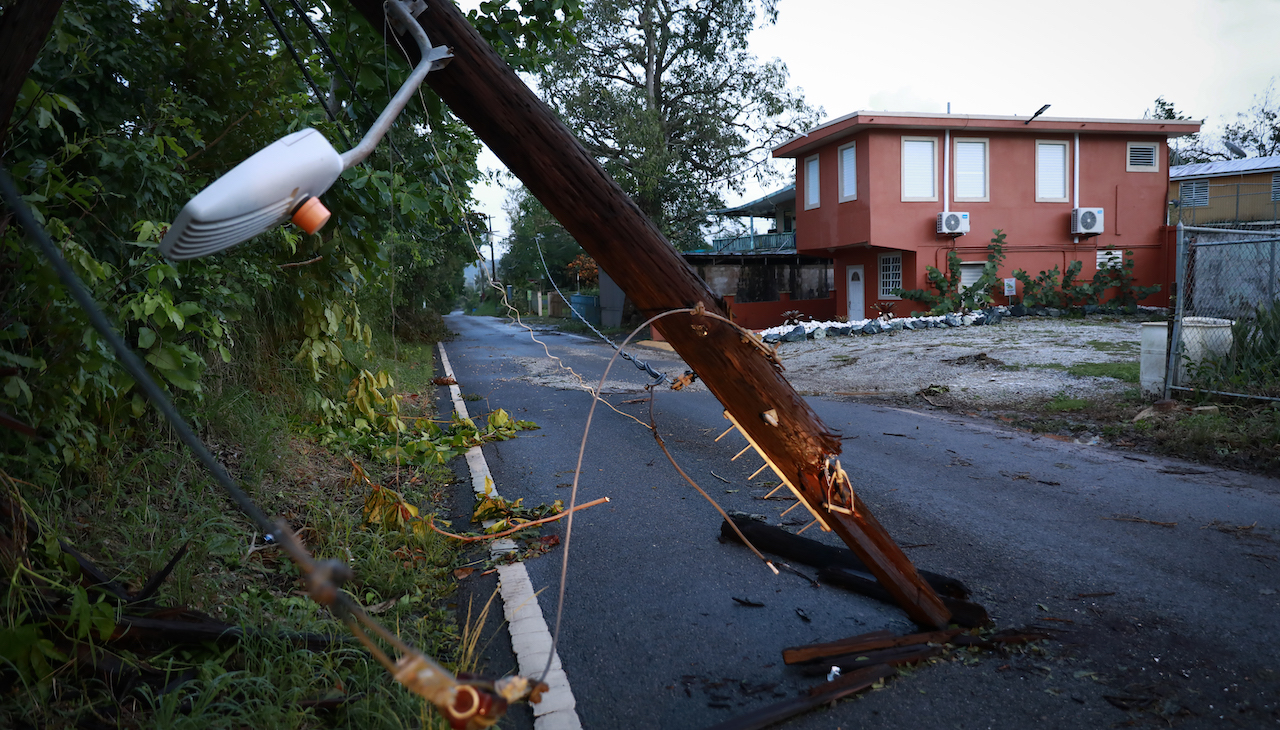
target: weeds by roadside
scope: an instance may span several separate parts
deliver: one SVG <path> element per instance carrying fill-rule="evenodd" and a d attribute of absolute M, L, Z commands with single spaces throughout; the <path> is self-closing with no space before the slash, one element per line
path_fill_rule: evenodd
<path fill-rule="evenodd" d="M 1195 411 L 1196 401 L 1184 403 L 1150 417 L 1133 420 L 1150 404 L 1133 389 L 1118 398 L 1069 398 L 1064 393 L 1026 410 L 1002 410 L 992 415 L 1016 428 L 1040 434 L 1054 434 L 1074 440 L 1103 441 L 1119 448 L 1160 454 L 1206 464 L 1280 476 L 1280 408 L 1267 404 L 1239 402 L 1217 402 L 1213 407 Z"/>
<path fill-rule="evenodd" d="M 157 418 L 111 453 L 103 453 L 83 468 L 54 471 L 49 463 L 12 460 L 4 466 L 0 519 L 0 556 L 7 587 L 0 599 L 0 726 L 308 727 L 338 725 L 399 728 L 407 722 L 444 728 L 426 704 L 396 684 L 336 619 L 305 596 L 295 565 L 253 530 Z M 344 586 L 408 642 L 452 667 L 475 667 L 450 604 L 462 553 L 442 536 L 368 523 L 364 510 L 368 490 L 347 480 L 350 462 L 304 435 L 309 392 L 314 390 L 303 371 L 274 358 L 254 369 L 240 364 L 212 369 L 206 398 L 190 412 L 214 451 L 266 512 L 283 516 L 317 558 L 336 558 L 350 564 L 357 578 Z M 452 471 L 424 461 L 414 466 L 393 459 L 367 462 L 362 467 L 420 511 L 445 510 Z M 431 346 L 400 344 L 398 358 L 376 357 L 365 367 L 390 374 L 387 392 L 406 402 L 405 413 L 430 417 Z M 169 634 L 141 643 L 130 621 L 174 618 L 240 628 L 242 637 L 229 633 L 201 639 Z M 127 601 L 183 546 L 187 551 L 148 601 Z M 119 590 L 101 586 L 60 546 L 59 539 L 83 553 Z M 495 412 L 477 434 L 511 429 Z M 299 632 L 318 637 L 299 644 Z"/>

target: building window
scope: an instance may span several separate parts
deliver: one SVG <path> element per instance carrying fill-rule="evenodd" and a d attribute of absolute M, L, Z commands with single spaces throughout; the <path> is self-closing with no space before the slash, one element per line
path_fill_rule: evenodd
<path fill-rule="evenodd" d="M 1271 187 L 1271 201 L 1280 201 L 1280 173 L 1274 173 L 1272 178 Z"/>
<path fill-rule="evenodd" d="M 1127 147 L 1127 153 L 1126 172 L 1155 172 L 1159 171 L 1158 158 L 1158 143 L 1144 143 L 1128 142 Z"/>
<path fill-rule="evenodd" d="M 857 200 L 856 144 L 852 142 L 838 148 L 839 172 L 839 202 Z"/>
<path fill-rule="evenodd" d="M 820 192 L 819 157 L 815 155 L 806 159 L 804 163 L 805 171 L 805 185 L 804 198 L 806 211 L 820 207 Z"/>
<path fill-rule="evenodd" d="M 919 138 L 903 137 L 902 150 L 902 201 L 937 201 L 936 184 L 936 138 Z"/>
<path fill-rule="evenodd" d="M 1068 202 L 1067 187 L 1067 161 L 1068 143 L 1057 141 L 1036 141 L 1036 202 Z"/>
<path fill-rule="evenodd" d="M 1209 204 L 1209 184 L 1207 180 L 1194 180 L 1180 182 L 1180 203 L 1181 207 L 1207 207 Z"/>
<path fill-rule="evenodd" d="M 898 299 L 894 291 L 902 288 L 902 256 L 900 252 L 892 254 L 880 254 L 879 259 L 879 268 L 880 272 L 879 279 L 880 284 L 879 299 Z"/>
<path fill-rule="evenodd" d="M 1107 249 L 1100 249 L 1096 251 L 1096 266 L 1099 271 L 1106 269 L 1123 269 L 1123 254 L 1121 250 Z"/>
<path fill-rule="evenodd" d="M 961 275 L 960 284 L 962 290 L 972 286 L 978 282 L 982 275 L 985 267 L 985 262 L 961 262 L 960 267 L 960 271 Z"/>
<path fill-rule="evenodd" d="M 987 139 L 955 139 L 955 192 L 954 199 L 958 202 L 980 202 L 989 200 L 988 183 L 988 168 L 989 160 Z"/>

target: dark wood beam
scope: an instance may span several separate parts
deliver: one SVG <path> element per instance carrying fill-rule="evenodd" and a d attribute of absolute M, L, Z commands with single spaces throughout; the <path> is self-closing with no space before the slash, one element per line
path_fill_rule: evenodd
<path fill-rule="evenodd" d="M 19 93 L 28 74 L 47 38 L 53 23 L 62 5 L 64 0 L 12 0 L 0 15 L 0 155 L 5 151 L 10 122 Z"/>
<path fill-rule="evenodd" d="M 702 304 L 708 311 L 727 316 L 725 304 L 695 275 L 661 233 L 550 110 L 483 39 L 449 0 L 431 0 L 418 19 L 433 44 L 449 46 L 455 57 L 445 69 L 428 74 L 426 83 L 497 155 L 647 316 Z M 761 449 L 870 570 L 914 621 L 926 626 L 943 628 L 951 618 L 948 610 L 880 524 L 856 496 L 850 515 L 824 510 L 826 484 L 822 470 L 828 458 L 840 452 L 840 442 L 784 378 L 775 363 L 731 325 L 703 316 L 680 314 L 663 319 L 660 328 L 672 345 Z M 386 32 L 382 0 L 350 0 L 378 32 Z M 408 35 L 389 45 L 408 49 L 411 62 L 417 62 L 417 47 Z"/>

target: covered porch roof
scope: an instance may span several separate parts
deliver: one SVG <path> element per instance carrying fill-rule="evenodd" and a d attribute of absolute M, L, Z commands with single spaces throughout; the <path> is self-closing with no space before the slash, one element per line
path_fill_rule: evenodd
<path fill-rule="evenodd" d="M 771 218 L 775 217 L 777 207 L 794 202 L 796 198 L 796 187 L 794 183 L 752 201 L 734 207 L 713 211 L 713 215 L 728 217 L 756 217 Z"/>

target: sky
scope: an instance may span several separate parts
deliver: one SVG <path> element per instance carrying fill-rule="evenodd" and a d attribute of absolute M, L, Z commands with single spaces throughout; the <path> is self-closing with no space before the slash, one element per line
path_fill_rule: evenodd
<path fill-rule="evenodd" d="M 1047 117 L 1140 118 L 1161 95 L 1185 115 L 1204 120 L 1210 132 L 1249 108 L 1274 77 L 1280 93 L 1280 0 L 1079 0 L 1065 5 L 1011 0 L 914 0 L 907 2 L 840 0 L 780 0 L 777 24 L 754 31 L 751 48 L 759 58 L 781 58 L 788 67 L 792 86 L 801 88 L 809 105 L 824 109 L 824 119 L 837 118 L 859 110 L 945 112 L 949 102 L 952 114 L 1029 115 L 1049 103 Z M 495 185 L 476 190 L 483 211 L 491 215 L 499 241 L 508 228 L 502 205 L 507 193 Z M 750 182 L 744 194 L 725 197 L 730 204 L 756 198 L 768 191 Z M 502 163 L 486 151 L 480 166 L 502 171 Z M 462 0 L 464 10 L 479 0 Z M 792 160 L 783 169 L 790 180 Z"/>

